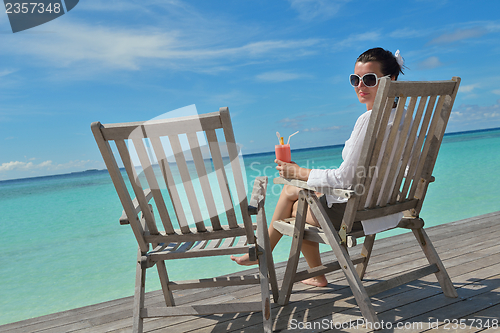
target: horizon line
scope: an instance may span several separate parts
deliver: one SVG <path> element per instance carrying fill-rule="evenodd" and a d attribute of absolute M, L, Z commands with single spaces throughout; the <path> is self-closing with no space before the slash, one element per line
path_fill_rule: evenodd
<path fill-rule="evenodd" d="M 30 177 L 16 178 L 0 180 L 0 183 L 5 182 L 17 181 L 22 180 L 30 180 L 44 178 L 81 174 L 107 171 L 107 169 L 88 169 L 86 170 L 69 172 L 65 173 Z M 445 131 L 443 138 L 447 136 L 452 136 L 470 133 L 487 132 L 491 131 L 500 130 L 500 127 L 496 127 L 494 128 L 490 128 L 480 129 L 465 131 L 461 131 L 446 133 Z M 292 149 L 293 151 L 316 150 L 326 149 L 333 148 L 339 148 L 344 146 L 346 144 L 334 144 L 332 145 L 320 146 Z M 260 152 L 256 153 L 242 154 L 242 157 L 248 156 L 249 157 L 253 157 L 261 155 L 267 155 L 274 154 L 274 151 L 269 151 L 265 152 Z"/>

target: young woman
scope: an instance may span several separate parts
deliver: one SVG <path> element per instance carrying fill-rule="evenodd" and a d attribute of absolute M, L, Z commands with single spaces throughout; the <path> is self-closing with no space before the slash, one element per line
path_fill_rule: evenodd
<path fill-rule="evenodd" d="M 275 159 L 280 176 L 286 178 L 304 180 L 310 187 L 327 187 L 346 188 L 352 184 L 354 172 L 357 166 L 375 97 L 377 93 L 379 80 L 383 77 L 389 77 L 393 80 L 397 80 L 399 73 L 402 73 L 403 61 L 398 50 L 395 55 L 388 51 L 381 48 L 373 48 L 362 53 L 357 59 L 355 64 L 354 73 L 350 75 L 350 82 L 353 87 L 360 102 L 366 105 L 367 111 L 358 118 L 350 137 L 346 142 L 342 153 L 343 161 L 338 169 L 305 169 L 292 162 L 288 163 Z M 296 212 L 299 188 L 292 186 L 284 186 L 275 209 L 268 232 L 272 250 L 283 236 L 273 228 L 273 221 L 294 217 Z M 341 224 L 346 204 L 346 199 L 328 195 L 322 195 L 319 200 L 325 208 L 334 226 L 338 230 Z M 321 265 L 321 261 L 318 243 L 303 240 L 302 252 L 310 268 Z M 327 286 L 327 281 L 325 275 L 320 275 L 301 282 L 315 286 Z M 240 257 L 231 256 L 232 260 L 241 265 L 252 265 L 258 263 L 249 261 L 248 254 Z M 315 226 L 320 226 L 308 211 L 306 222 Z M 360 221 L 354 223 L 353 230 L 362 228 Z"/>

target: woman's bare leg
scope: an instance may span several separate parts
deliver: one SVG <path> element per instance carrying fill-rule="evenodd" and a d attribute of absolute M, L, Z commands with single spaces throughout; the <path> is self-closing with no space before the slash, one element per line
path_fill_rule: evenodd
<path fill-rule="evenodd" d="M 277 203 L 268 231 L 270 241 L 271 249 L 273 250 L 283 235 L 277 231 L 273 226 L 274 221 L 283 219 L 288 218 L 292 216 L 292 211 L 294 204 L 298 199 L 299 188 L 292 186 L 285 185 L 283 188 Z M 250 261 L 248 254 L 239 257 L 231 256 L 232 260 L 241 265 L 253 265 L 259 263 L 256 261 Z"/>
<path fill-rule="evenodd" d="M 319 243 L 310 241 L 304 239 L 302 243 L 301 251 L 304 256 L 309 267 L 312 268 L 322 265 L 321 257 L 319 250 Z M 314 286 L 321 287 L 326 286 L 328 282 L 324 274 L 304 280 L 301 281 L 302 283 Z M 306 223 L 310 224 L 314 226 L 319 226 L 319 224 L 313 217 L 309 208 L 306 217 Z M 297 203 L 296 203 L 292 212 L 292 216 L 295 216 L 297 209 Z"/>
<path fill-rule="evenodd" d="M 303 240 L 301 251 L 304 256 L 309 267 L 312 268 L 322 265 L 319 249 L 319 243 L 313 242 L 307 240 Z M 327 286 L 328 282 L 324 274 L 300 281 L 303 283 L 314 286 L 321 287 Z"/>
<path fill-rule="evenodd" d="M 279 198 L 268 230 L 271 248 L 273 250 L 283 235 L 273 227 L 273 222 L 295 216 L 296 214 L 298 199 L 298 194 L 301 189 L 293 186 L 285 185 L 283 188 Z M 322 265 L 319 249 L 319 243 L 303 240 L 302 246 L 301 250 L 310 268 L 316 267 Z M 327 286 L 327 281 L 324 275 L 319 276 L 303 280 L 302 282 L 309 285 L 318 286 Z M 250 261 L 248 254 L 239 257 L 231 256 L 232 260 L 241 265 L 253 265 L 259 263 L 256 261 Z M 306 218 L 306 222 L 312 225 L 318 226 L 318 222 L 313 219 L 309 209 Z"/>

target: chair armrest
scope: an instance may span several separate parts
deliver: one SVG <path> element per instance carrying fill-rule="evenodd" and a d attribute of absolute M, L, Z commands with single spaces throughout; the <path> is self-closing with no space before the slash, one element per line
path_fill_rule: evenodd
<path fill-rule="evenodd" d="M 259 209 L 264 206 L 268 179 L 264 175 L 260 177 L 256 177 L 253 188 L 249 203 L 248 208 L 249 215 L 256 215 Z"/>
<path fill-rule="evenodd" d="M 129 221 L 125 212 L 126 211 L 122 211 L 122 214 L 119 220 L 120 224 L 121 225 L 125 225 L 129 224 Z M 151 189 L 147 189 L 143 191 L 146 198 L 146 201 L 149 202 L 153 196 L 152 193 Z M 134 209 L 136 214 L 138 214 L 140 210 L 140 207 L 137 199 L 136 197 L 133 201 Z"/>
<path fill-rule="evenodd" d="M 332 195 L 349 199 L 355 195 L 355 191 L 353 190 L 341 189 L 337 189 L 329 187 L 319 187 L 317 188 L 308 186 L 306 182 L 301 180 L 293 179 L 288 179 L 279 177 L 273 179 L 273 184 L 279 184 L 290 185 L 305 189 L 330 195 Z"/>

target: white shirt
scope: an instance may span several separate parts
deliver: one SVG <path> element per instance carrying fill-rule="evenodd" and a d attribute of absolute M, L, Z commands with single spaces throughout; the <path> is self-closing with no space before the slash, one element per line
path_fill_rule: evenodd
<path fill-rule="evenodd" d="M 371 109 L 359 117 L 355 125 L 350 137 L 345 143 L 342 153 L 343 163 L 336 169 L 312 169 L 308 178 L 307 185 L 313 187 L 327 187 L 348 189 L 352 184 L 356 173 L 359 160 L 371 114 Z M 403 216 L 402 212 L 383 217 L 362 221 L 364 232 L 366 235 L 375 233 L 395 227 Z M 327 202 L 329 207 L 334 203 L 343 203 L 347 201 L 347 198 L 326 195 Z M 384 140 L 384 146 L 386 141 L 394 120 L 395 110 L 393 108 Z M 370 190 L 367 200 L 372 196 Z M 382 155 L 380 156 L 379 163 L 380 164 Z"/>

